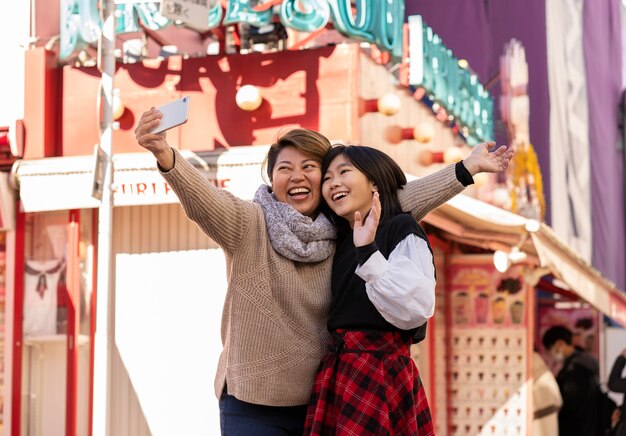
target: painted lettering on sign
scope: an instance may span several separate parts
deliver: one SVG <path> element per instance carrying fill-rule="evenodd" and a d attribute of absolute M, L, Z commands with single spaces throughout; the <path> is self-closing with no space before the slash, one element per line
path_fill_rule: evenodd
<path fill-rule="evenodd" d="M 494 136 L 493 113 L 494 102 L 492 97 L 479 81 L 477 77 L 453 55 L 451 50 L 444 45 L 440 37 L 429 27 L 424 24 L 421 16 L 410 16 L 408 20 L 409 26 L 409 86 L 424 89 L 428 98 L 442 106 L 454 117 L 469 145 L 474 145 L 479 142 L 492 140 Z"/>
<path fill-rule="evenodd" d="M 348 37 L 376 44 L 382 50 L 389 52 L 396 57 L 400 57 L 402 53 L 402 39 L 405 5 L 404 0 L 357 0 L 353 8 L 352 3 L 344 0 L 284 0 L 278 4 L 264 8 L 266 2 L 245 0 L 227 0 L 225 10 L 220 2 L 209 8 L 206 26 L 190 21 L 191 27 L 211 29 L 223 24 L 245 23 L 255 26 L 262 26 L 271 22 L 276 13 L 284 26 L 303 32 L 311 32 L 324 28 L 331 19 L 336 30 Z M 61 14 L 60 59 L 67 59 L 77 50 L 88 44 L 97 42 L 101 34 L 102 24 L 98 10 L 99 0 L 60 0 Z M 163 15 L 158 2 L 139 1 L 135 3 L 126 1 L 116 5 L 116 33 L 120 34 L 140 31 L 139 20 L 150 30 L 157 30 L 171 25 L 172 21 Z M 184 21 L 184 10 L 164 10 L 165 16 L 177 11 L 177 17 Z M 165 0 L 164 5 L 170 8 L 175 7 L 174 2 Z M 199 5 L 198 1 L 188 0 L 186 6 L 191 1 L 195 6 Z"/>
<path fill-rule="evenodd" d="M 171 192 L 174 193 L 167 182 L 132 182 L 130 183 L 124 183 L 117 185 L 113 191 L 117 195 L 167 195 Z M 207 179 L 209 183 L 216 187 L 227 189 L 229 185 L 229 179 Z"/>
<path fill-rule="evenodd" d="M 177 198 L 174 192 L 166 181 L 153 181 L 147 180 L 143 181 L 139 180 L 129 180 L 116 184 L 113 190 L 114 196 L 114 206 L 142 205 L 147 204 L 165 204 L 177 202 Z M 230 179 L 216 179 L 211 177 L 207 179 L 209 183 L 218 188 L 229 189 Z"/>

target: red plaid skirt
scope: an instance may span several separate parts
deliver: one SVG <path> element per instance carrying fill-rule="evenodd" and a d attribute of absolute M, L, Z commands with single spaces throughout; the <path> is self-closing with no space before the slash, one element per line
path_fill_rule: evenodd
<path fill-rule="evenodd" d="M 318 435 L 411 435 L 427 436 L 435 434 L 428 403 L 418 370 L 410 356 L 409 345 L 397 332 L 368 331 L 336 331 L 329 345 L 329 351 L 322 360 L 314 381 L 305 427 L 305 434 Z"/>

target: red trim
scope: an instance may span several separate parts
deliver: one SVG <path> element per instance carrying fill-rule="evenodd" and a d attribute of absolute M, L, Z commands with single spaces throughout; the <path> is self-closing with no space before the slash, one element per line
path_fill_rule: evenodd
<path fill-rule="evenodd" d="M 285 0 L 271 0 L 267 2 L 259 4 L 253 7 L 253 11 L 258 12 L 262 12 L 266 11 L 275 6 L 280 4 Z"/>
<path fill-rule="evenodd" d="M 21 408 L 22 362 L 23 320 L 24 280 L 24 272 L 25 258 L 24 254 L 25 232 L 25 213 L 20 211 L 22 204 L 18 202 L 16 209 L 15 254 L 14 284 L 13 333 L 12 377 L 11 436 L 20 436 L 21 432 Z"/>
<path fill-rule="evenodd" d="M 401 135 L 402 139 L 409 140 L 413 140 L 415 136 L 414 133 L 414 128 L 401 128 Z"/>
<path fill-rule="evenodd" d="M 363 101 L 362 99 L 363 107 L 363 111 L 367 113 L 371 113 L 379 111 L 378 110 L 378 99 L 364 99 Z"/>
<path fill-rule="evenodd" d="M 410 64 L 409 47 L 409 28 L 408 23 L 404 23 L 402 31 L 403 32 L 402 55 L 402 60 L 400 64 L 398 76 L 400 85 L 401 85 L 407 88 L 409 87 Z"/>
<path fill-rule="evenodd" d="M 70 210 L 68 228 L 68 246 L 66 280 L 66 288 L 68 305 L 67 310 L 67 340 L 66 345 L 67 349 L 66 410 L 66 436 L 76 436 L 77 432 L 78 364 L 78 343 L 80 316 L 80 269 L 79 250 L 80 228 L 80 210 Z"/>
<path fill-rule="evenodd" d="M 526 305 L 525 309 L 526 323 L 526 381 L 530 386 L 527 392 L 527 405 L 526 424 L 527 428 L 532 428 L 533 422 L 533 399 L 532 394 L 534 381 L 532 371 L 532 363 L 534 350 L 535 330 L 537 325 L 536 321 L 537 309 L 537 299 L 536 290 L 526 282 L 524 291 L 526 292 Z M 533 382 L 528 383 L 529 379 Z"/>
<path fill-rule="evenodd" d="M 93 432 L 92 428 L 93 424 L 93 395 L 94 365 L 95 347 L 96 313 L 97 279 L 97 270 L 98 234 L 98 211 L 96 208 L 92 214 L 93 253 L 92 272 L 92 294 L 90 300 L 90 339 L 89 384 L 89 405 L 88 410 L 89 432 L 89 436 L 92 436 Z"/>
<path fill-rule="evenodd" d="M 241 39 L 239 33 L 239 29 L 236 25 L 235 27 L 234 25 L 232 35 L 234 45 L 238 47 L 241 47 Z"/>
<path fill-rule="evenodd" d="M 288 50 L 299 50 L 305 45 L 327 31 L 327 27 L 325 27 L 312 32 L 303 39 L 297 42 L 291 46 Z"/>
<path fill-rule="evenodd" d="M 613 320 L 619 323 L 622 327 L 626 327 L 626 302 L 623 296 L 617 293 L 618 291 L 610 293 L 610 314 L 608 314 Z"/>
<path fill-rule="evenodd" d="M 453 359 L 452 350 L 452 305 L 450 287 L 450 268 L 447 256 L 446 255 L 445 278 L 445 289 L 444 293 L 445 303 L 445 355 L 445 367 L 446 405 L 446 429 L 445 433 L 452 434 L 451 415 L 452 417 L 452 393 L 450 388 L 451 384 L 451 374 L 452 372 L 451 363 Z"/>
<path fill-rule="evenodd" d="M 429 367 L 429 384 L 430 388 L 428 395 L 432 418 L 434 427 L 437 423 L 436 388 L 436 370 L 435 363 L 436 343 L 435 345 L 436 337 L 435 333 L 436 329 L 436 324 L 435 317 L 432 317 L 427 330 L 429 355 L 428 363 Z"/>
<path fill-rule="evenodd" d="M 536 288 L 540 290 L 549 292 L 563 296 L 573 301 L 578 301 L 582 300 L 579 295 L 572 292 L 559 287 L 555 285 L 548 280 L 542 278 L 536 286 Z"/>

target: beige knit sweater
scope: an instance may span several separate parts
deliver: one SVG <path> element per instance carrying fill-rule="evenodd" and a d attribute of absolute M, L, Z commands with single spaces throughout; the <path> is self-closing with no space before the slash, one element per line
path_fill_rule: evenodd
<path fill-rule="evenodd" d="M 298 263 L 283 257 L 274 251 L 270 242 L 262 210 L 257 204 L 239 199 L 226 191 L 212 186 L 202 174 L 175 151 L 175 167 L 162 174 L 177 195 L 188 217 L 199 225 L 203 231 L 223 248 L 226 256 L 228 288 L 222 316 L 221 333 L 223 348 L 219 361 L 215 383 L 215 393 L 219 397 L 227 383 L 228 393 L 245 402 L 275 406 L 307 405 L 314 375 L 324 353 L 328 335 L 326 324 L 330 301 L 330 284 L 332 257 L 318 263 Z M 410 183 L 400 193 L 403 210 L 411 211 L 419 221 L 431 210 L 462 191 L 463 187 L 456 179 L 454 165 L 450 165 L 437 173 Z M 210 293 L 210 276 L 207 281 Z"/>

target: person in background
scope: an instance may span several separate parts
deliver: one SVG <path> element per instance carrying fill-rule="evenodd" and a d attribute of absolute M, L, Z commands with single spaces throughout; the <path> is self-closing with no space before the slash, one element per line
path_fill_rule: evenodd
<path fill-rule="evenodd" d="M 614 392 L 619 393 L 626 394 L 626 381 L 626 377 L 622 374 L 626 365 L 626 349 L 624 349 L 614 362 L 608 381 L 608 389 Z M 622 401 L 621 408 L 617 409 L 614 418 L 613 427 L 614 429 L 612 435 L 617 436 L 626 436 L 626 395 L 625 395 Z"/>
<path fill-rule="evenodd" d="M 319 209 L 321 200 L 321 163 L 331 147 L 329 140 L 318 132 L 301 128 L 283 132 L 269 148 L 265 167 L 271 186 L 260 185 L 252 202 L 239 199 L 226 190 L 214 187 L 199 170 L 168 145 L 165 132 L 155 134 L 149 133 L 159 124 L 162 114 L 153 107 L 142 115 L 135 130 L 138 144 L 153 154 L 162 175 L 177 195 L 187 216 L 224 250 L 227 264 L 228 286 L 222 318 L 222 350 L 215 380 L 215 393 L 219 400 L 222 433 L 230 436 L 245 435 L 298 435 L 302 434 L 313 379 L 328 337 L 326 326 L 330 304 L 330 277 L 337 230 Z M 491 143 L 477 145 L 466 159 L 430 175 L 407 184 L 400 194 L 401 205 L 418 220 L 463 190 L 478 172 L 496 172 L 505 170 L 513 154 L 513 149 L 502 146 L 490 152 Z"/>
<path fill-rule="evenodd" d="M 533 436 L 556 436 L 559 434 L 558 421 L 558 413 L 563 403 L 558 384 L 554 376 L 546 364 L 542 356 L 535 350 L 532 357 L 533 395 Z"/>
<path fill-rule="evenodd" d="M 600 407 L 597 394 L 599 390 L 598 386 L 599 368 L 598 362 L 594 356 L 573 345 L 572 341 L 573 335 L 572 331 L 563 326 L 553 326 L 544 333 L 542 340 L 544 347 L 556 361 L 562 362 L 562 367 L 556 378 L 563 402 L 561 409 L 558 416 L 559 432 L 560 436 L 596 435 L 599 424 Z"/>

